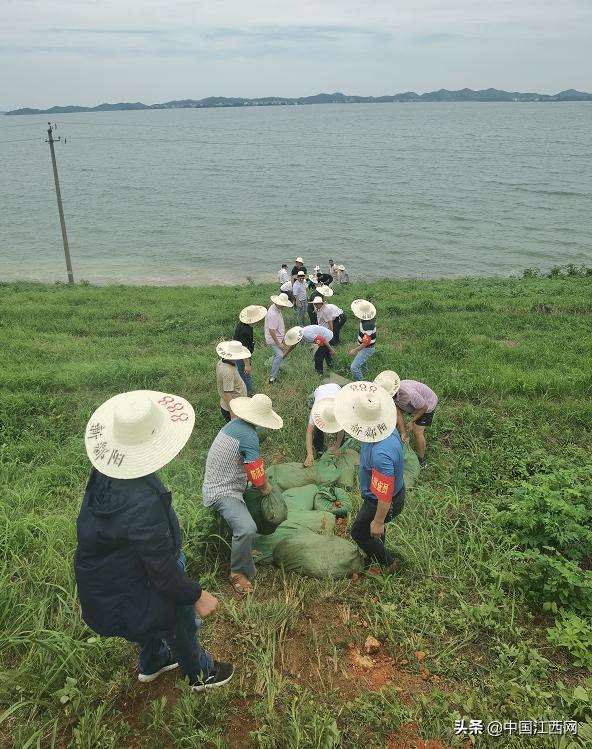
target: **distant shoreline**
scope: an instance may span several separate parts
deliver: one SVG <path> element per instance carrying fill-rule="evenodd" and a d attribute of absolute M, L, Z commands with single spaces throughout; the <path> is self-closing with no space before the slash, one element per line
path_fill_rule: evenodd
<path fill-rule="evenodd" d="M 295 106 L 319 104 L 429 103 L 433 102 L 446 103 L 472 102 L 483 103 L 508 102 L 529 103 L 592 101 L 592 94 L 571 89 L 552 95 L 535 93 L 511 92 L 491 88 L 477 91 L 466 89 L 451 91 L 445 89 L 421 94 L 412 91 L 396 94 L 376 97 L 348 95 L 340 93 L 327 94 L 323 93 L 306 97 L 262 97 L 256 98 L 226 97 L 209 97 L 197 100 L 187 99 L 147 105 L 141 102 L 122 102 L 113 104 L 105 103 L 92 107 L 84 107 L 76 105 L 56 106 L 46 109 L 22 108 L 5 112 L 5 116 L 81 113 L 124 111 L 138 111 L 160 109 L 188 109 L 225 107 L 229 108 L 236 107 Z"/>

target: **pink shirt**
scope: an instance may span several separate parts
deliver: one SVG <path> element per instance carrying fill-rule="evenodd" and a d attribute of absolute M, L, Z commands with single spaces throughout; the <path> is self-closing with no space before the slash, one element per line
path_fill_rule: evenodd
<path fill-rule="evenodd" d="M 394 398 L 395 403 L 401 411 L 408 413 L 413 413 L 421 409 L 426 405 L 426 413 L 432 412 L 437 407 L 438 399 L 435 393 L 426 385 L 420 382 L 411 380 L 401 380 L 399 391 Z"/>
<path fill-rule="evenodd" d="M 273 303 L 269 308 L 265 318 L 264 329 L 265 340 L 267 344 L 275 343 L 269 332 L 271 330 L 275 330 L 279 342 L 284 342 L 285 326 L 281 310 Z"/>

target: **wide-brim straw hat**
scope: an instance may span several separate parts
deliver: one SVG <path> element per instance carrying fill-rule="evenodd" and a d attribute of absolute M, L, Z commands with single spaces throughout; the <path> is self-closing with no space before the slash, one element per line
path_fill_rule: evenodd
<path fill-rule="evenodd" d="M 391 435 L 397 424 L 397 410 L 392 398 L 383 388 L 372 382 L 360 381 L 346 384 L 336 397 L 334 407 L 335 417 L 341 428 L 357 440 L 361 442 L 378 442 Z"/>
<path fill-rule="evenodd" d="M 334 407 L 335 401 L 335 397 L 328 397 L 315 402 L 311 411 L 311 415 L 315 426 L 323 432 L 331 434 L 341 431 L 341 427 L 335 418 Z"/>
<path fill-rule="evenodd" d="M 378 374 L 374 379 L 374 383 L 381 386 L 391 397 L 394 397 L 398 391 L 400 386 L 400 377 L 395 371 L 389 370 L 385 370 Z"/>
<path fill-rule="evenodd" d="M 318 296 L 319 297 L 314 297 L 312 304 L 324 304 L 325 302 L 325 301 L 322 297 Z"/>
<path fill-rule="evenodd" d="M 302 263 L 304 262 L 302 257 L 296 257 L 295 262 L 299 262 Z"/>
<path fill-rule="evenodd" d="M 239 318 L 241 322 L 249 324 L 254 324 L 264 319 L 267 313 L 266 307 L 259 305 L 250 305 L 242 309 L 239 315 Z"/>
<path fill-rule="evenodd" d="M 317 287 L 317 292 L 320 294 L 325 297 L 330 297 L 332 296 L 334 292 L 330 287 L 322 285 Z"/>
<path fill-rule="evenodd" d="M 344 265 L 338 265 L 337 268 L 342 271 L 346 269 Z"/>
<path fill-rule="evenodd" d="M 251 397 L 240 397 L 232 399 L 230 405 L 232 410 L 236 416 L 254 425 L 272 429 L 280 429 L 283 425 L 283 420 L 278 414 L 273 411 L 271 398 L 264 394 L 257 394 Z"/>
<path fill-rule="evenodd" d="M 293 346 L 297 344 L 302 340 L 304 333 L 302 326 L 294 326 L 288 330 L 285 334 L 284 339 L 284 343 L 289 346 Z"/>
<path fill-rule="evenodd" d="M 216 347 L 217 354 L 220 358 L 228 360 L 242 360 L 251 357 L 251 352 L 239 341 L 232 340 L 230 341 L 224 341 L 219 343 Z"/>
<path fill-rule="evenodd" d="M 293 303 L 289 299 L 286 293 L 281 293 L 278 295 L 272 295 L 270 298 L 272 302 L 278 306 L 287 307 L 293 307 Z"/>
<path fill-rule="evenodd" d="M 321 267 L 317 265 L 313 268 L 313 271 L 317 271 L 321 270 Z"/>
<path fill-rule="evenodd" d="M 356 299 L 351 304 L 351 309 L 353 313 L 358 319 L 365 320 L 370 320 L 376 317 L 376 307 L 369 301 L 362 299 Z"/>
<path fill-rule="evenodd" d="M 97 408 L 87 423 L 85 434 L 85 448 L 91 464 L 104 475 L 117 479 L 134 479 L 154 473 L 170 462 L 180 451 L 189 439 L 195 422 L 194 410 L 189 402 L 180 396 L 149 390 L 137 390 L 116 395 Z"/>

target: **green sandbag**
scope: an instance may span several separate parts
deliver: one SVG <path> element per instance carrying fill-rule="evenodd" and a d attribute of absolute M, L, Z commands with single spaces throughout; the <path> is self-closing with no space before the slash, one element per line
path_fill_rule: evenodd
<path fill-rule="evenodd" d="M 417 484 L 420 474 L 420 465 L 418 457 L 409 444 L 405 444 L 403 449 L 404 461 L 404 480 L 406 489 L 411 489 Z"/>
<path fill-rule="evenodd" d="M 336 481 L 339 475 L 339 471 L 334 464 L 320 462 L 308 467 L 304 467 L 302 463 L 293 462 L 289 463 L 275 464 L 268 469 L 267 475 L 270 482 L 279 487 L 282 491 L 293 488 L 314 484 L 323 484 L 332 483 Z"/>
<path fill-rule="evenodd" d="M 351 501 L 347 492 L 343 489 L 339 487 L 321 487 L 318 492 L 314 500 L 314 510 L 319 511 L 324 511 L 330 513 L 336 517 L 345 517 L 351 509 Z"/>
<path fill-rule="evenodd" d="M 322 536 L 306 530 L 285 538 L 275 546 L 273 554 L 273 563 L 289 571 L 294 571 L 307 576 L 318 578 L 337 578 L 348 577 L 363 570 L 363 558 L 357 546 L 348 540 L 335 536 Z"/>
<path fill-rule="evenodd" d="M 290 511 L 287 519 L 270 535 L 257 534 L 254 541 L 253 554 L 254 561 L 258 564 L 272 564 L 274 550 L 278 543 L 299 533 L 306 532 L 316 535 L 318 534 L 329 535 L 333 533 L 335 522 L 335 518 L 328 513 L 309 511 Z"/>
<path fill-rule="evenodd" d="M 346 489 L 351 489 L 354 485 L 356 474 L 352 453 L 355 451 L 349 450 L 340 452 L 339 458 L 336 458 L 331 451 L 325 452 L 317 465 L 320 466 L 327 463 L 335 467 L 338 473 L 335 483 L 339 486 Z"/>
<path fill-rule="evenodd" d="M 308 511 L 313 510 L 315 497 L 319 491 L 319 487 L 315 484 L 308 485 L 285 490 L 282 495 L 290 513 L 293 511 Z"/>
<path fill-rule="evenodd" d="M 277 527 L 287 519 L 288 515 L 288 508 L 280 490 L 274 487 L 269 495 L 265 496 L 261 494 L 260 490 L 250 485 L 243 495 L 244 500 L 251 515 L 256 523 L 258 532 L 265 535 L 274 533 Z"/>

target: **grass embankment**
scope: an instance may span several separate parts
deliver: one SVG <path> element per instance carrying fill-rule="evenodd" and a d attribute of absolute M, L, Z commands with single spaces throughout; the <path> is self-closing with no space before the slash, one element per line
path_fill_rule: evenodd
<path fill-rule="evenodd" d="M 557 618 L 528 587 L 528 575 L 516 560 L 517 542 L 498 510 L 507 508 L 516 486 L 536 473 L 551 475 L 563 466 L 578 499 L 578 472 L 590 459 L 592 440 L 592 278 L 360 283 L 337 293 L 334 300 L 346 309 L 354 297 L 368 297 L 379 307 L 379 351 L 371 361 L 372 377 L 385 367 L 432 385 L 442 403 L 428 435 L 428 464 L 401 517 L 389 528 L 388 541 L 407 560 L 399 574 L 386 578 L 321 582 L 262 569 L 254 597 L 240 601 L 231 593 L 213 535 L 214 522 L 201 506 L 200 493 L 206 452 L 221 423 L 214 384 L 215 341 L 231 336 L 238 311 L 248 303 L 267 303 L 272 285 L 236 288 L 96 288 L 11 284 L 0 287 L 1 403 L 0 603 L 1 705 L 8 708 L 0 725 L 0 742 L 9 747 L 250 747 L 286 749 L 462 746 L 467 737 L 453 738 L 454 719 L 561 720 L 591 715 L 592 697 L 583 688 L 589 675 L 564 648 L 552 645 L 546 634 Z M 187 448 L 163 473 L 183 526 L 190 569 L 223 602 L 217 619 L 204 625 L 204 640 L 218 657 L 231 657 L 238 669 L 231 687 L 202 697 L 177 688 L 173 673 L 146 687 L 135 681 L 133 647 L 121 640 L 95 638 L 80 619 L 71 564 L 75 541 L 75 523 L 89 467 L 82 442 L 85 423 L 95 407 L 114 393 L 139 388 L 161 389 L 188 397 L 197 412 L 196 428 Z M 262 365 L 268 354 L 259 329 L 254 367 L 257 387 L 270 394 L 286 426 L 265 444 L 266 462 L 302 459 L 307 412 L 306 397 L 316 384 L 311 358 L 302 348 L 294 359 L 295 370 L 270 390 Z M 555 738 L 516 736 L 497 739 L 475 738 L 477 746 L 555 746 Z M 367 671 L 354 655 L 370 632 L 384 644 Z M 356 325 L 349 319 L 336 367 L 347 374 L 347 349 Z M 591 633 L 578 635 L 585 652 Z"/>

